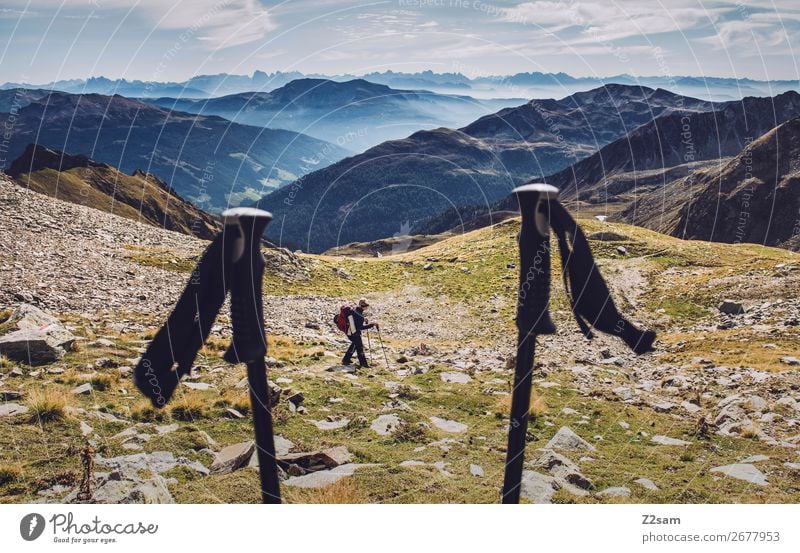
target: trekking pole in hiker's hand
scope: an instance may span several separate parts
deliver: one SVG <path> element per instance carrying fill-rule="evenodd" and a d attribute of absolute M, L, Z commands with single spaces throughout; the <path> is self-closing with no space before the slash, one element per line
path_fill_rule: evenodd
<path fill-rule="evenodd" d="M 518 346 L 510 420 L 505 475 L 502 497 L 502 503 L 518 503 L 519 497 L 528 422 L 536 335 L 556 332 L 548 311 L 550 288 L 549 200 L 557 197 L 558 191 L 555 187 L 544 184 L 534 184 L 516 189 L 522 216 L 521 230 L 519 237 L 520 261 L 520 274 L 517 309 Z"/>
<path fill-rule="evenodd" d="M 557 199 L 558 190 L 549 185 L 541 183 L 521 186 L 512 191 L 517 195 L 522 217 L 522 224 L 519 238 L 520 258 L 520 280 L 517 309 L 518 345 L 505 474 L 502 498 L 503 503 L 518 503 L 519 499 L 528 419 L 534 357 L 535 337 L 540 334 L 551 334 L 556 331 L 548 310 L 550 287 L 550 252 L 548 227 L 553 229 L 557 239 L 566 291 L 578 325 L 588 339 L 593 337 L 590 327 L 621 338 L 635 353 L 640 354 L 651 350 L 656 336 L 653 331 L 641 330 L 618 312 L 607 286 L 594 262 L 588 242 L 581 229 Z"/>
<path fill-rule="evenodd" d="M 280 503 L 280 493 L 273 435 L 273 429 L 265 361 L 267 345 L 264 327 L 262 291 L 264 261 L 260 249 L 262 235 L 272 216 L 267 212 L 251 208 L 235 208 L 223 212 L 223 221 L 227 228 L 238 228 L 239 236 L 234 245 L 233 260 L 233 278 L 231 284 L 231 315 L 233 331 L 233 341 L 223 357 L 229 363 L 245 363 L 247 367 L 249 388 L 252 407 L 263 503 Z"/>

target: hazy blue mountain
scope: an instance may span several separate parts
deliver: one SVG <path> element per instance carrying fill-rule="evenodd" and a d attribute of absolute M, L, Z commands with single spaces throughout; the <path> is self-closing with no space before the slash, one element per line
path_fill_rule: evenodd
<path fill-rule="evenodd" d="M 484 117 L 458 130 L 443 128 L 417 132 L 404 139 L 385 142 L 364 152 L 307 175 L 296 182 L 263 198 L 259 205 L 274 212 L 280 222 L 268 228 L 268 236 L 285 244 L 314 251 L 323 251 L 340 244 L 384 238 L 398 232 L 406 221 L 416 223 L 454 206 L 477 205 L 489 206 L 521 182 L 562 169 L 652 119 L 679 109 L 691 114 L 714 107 L 710 103 L 678 96 L 661 90 L 615 85 L 555 100 L 534 101 Z"/>
<path fill-rule="evenodd" d="M 120 96 L 76 95 L 54 92 L 28 104 L 15 114 L 0 113 L 0 125 L 10 125 L 13 130 L 7 143 L 6 160 L 12 160 L 21 155 L 31 142 L 74 155 L 84 155 L 94 160 L 112 165 L 129 174 L 138 169 L 151 173 L 172 186 L 176 193 L 208 211 L 215 212 L 228 206 L 252 202 L 269 190 L 292 181 L 310 171 L 338 160 L 350 152 L 337 146 L 299 133 L 237 124 L 215 116 L 202 116 L 167 110 Z"/>
<path fill-rule="evenodd" d="M 458 127 L 505 106 L 525 103 L 522 99 L 514 101 L 476 100 L 466 96 L 443 95 L 421 90 L 399 90 L 360 79 L 342 82 L 305 78 L 292 81 L 270 92 L 249 92 L 202 100 L 163 98 L 142 100 L 165 108 L 207 115 L 217 115 L 240 123 L 293 130 L 335 143 L 351 150 L 361 151 L 385 141 L 404 137 L 419 129 L 442 127 Z"/>
<path fill-rule="evenodd" d="M 674 76 L 661 75 L 635 76 L 624 74 L 602 77 L 576 77 L 563 73 L 522 72 L 512 75 L 467 76 L 458 72 L 437 73 L 432 71 L 410 73 L 390 71 L 373 72 L 360 76 L 346 74 L 340 75 L 306 74 L 294 71 L 286 72 L 276 71 L 271 73 L 256 71 L 251 75 L 232 75 L 224 73 L 196 76 L 182 82 L 154 82 L 115 80 L 99 77 L 86 80 L 76 79 L 36 85 L 24 83 L 5 83 L 0 88 L 45 88 L 75 93 L 91 92 L 153 98 L 163 97 L 200 98 L 222 96 L 247 92 L 268 92 L 301 78 L 319 78 L 343 82 L 358 78 L 400 89 L 422 89 L 434 92 L 464 94 L 480 99 L 499 98 L 540 98 L 559 97 L 609 84 L 625 84 L 667 89 L 678 94 L 716 101 L 736 100 L 748 96 L 769 96 L 792 90 L 800 90 L 800 82 L 793 80 L 762 81 L 745 78 Z"/>

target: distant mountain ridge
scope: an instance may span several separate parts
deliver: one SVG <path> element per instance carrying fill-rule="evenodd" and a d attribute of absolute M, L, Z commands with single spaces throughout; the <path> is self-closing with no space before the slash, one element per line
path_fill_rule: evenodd
<path fill-rule="evenodd" d="M 549 97 L 557 90 L 567 94 L 613 83 L 670 89 L 677 93 L 718 100 L 738 99 L 750 95 L 773 95 L 790 90 L 800 90 L 800 84 L 796 79 L 767 81 L 745 78 L 650 75 L 636 76 L 625 74 L 602 77 L 575 77 L 565 73 L 527 72 L 505 75 L 467 76 L 459 72 L 438 73 L 429 70 L 413 73 L 392 71 L 372 72 L 362 75 L 343 74 L 339 75 L 277 71 L 270 73 L 257 70 L 251 75 L 233 75 L 225 73 L 195 76 L 182 82 L 160 82 L 93 77 L 88 79 L 72 79 L 40 84 L 5 82 L 0 89 L 21 88 L 43 88 L 78 94 L 97 93 L 108 95 L 119 94 L 127 96 L 156 98 L 160 97 L 203 98 L 228 95 L 245 92 L 274 90 L 296 79 L 315 78 L 343 81 L 362 79 L 396 88 L 427 89 L 439 92 L 457 92 L 478 97 L 506 98 L 523 96 L 532 97 Z"/>
<path fill-rule="evenodd" d="M 367 242 L 392 236 L 406 220 L 420 222 L 449 208 L 472 205 L 488 206 L 506 195 L 516 185 L 530 179 L 532 175 L 544 175 L 561 169 L 655 117 L 679 109 L 689 112 L 714 108 L 713 104 L 652 89 L 615 85 L 557 100 L 535 101 L 485 117 L 459 130 L 444 128 L 417 132 L 404 139 L 386 142 L 359 154 L 307 175 L 291 185 L 264 197 L 258 204 L 272 212 L 282 222 L 270 226 L 267 232 L 271 240 L 316 252 L 350 242 Z"/>
<path fill-rule="evenodd" d="M 326 165 L 344 157 L 349 151 L 336 145 L 290 131 L 268 129 L 233 123 L 220 117 L 195 115 L 164 109 L 120 96 L 76 95 L 54 92 L 40 98 L 19 109 L 15 114 L 0 113 L 0 125 L 10 124 L 14 129 L 7 144 L 7 160 L 14 159 L 23 153 L 28 144 L 36 143 L 61 151 L 85 155 L 98 161 L 110 164 L 129 174 L 138 169 L 149 171 L 170 184 L 182 197 L 211 212 L 253 201 L 266 191 L 292 181 L 317 167 Z M 15 95 L 17 91 L 3 91 L 0 96 Z"/>
<path fill-rule="evenodd" d="M 409 90 L 397 89 L 360 79 L 341 82 L 324 79 L 301 78 L 269 92 L 248 92 L 206 99 L 155 98 L 142 100 L 167 109 L 174 109 L 186 112 L 220 116 L 239 123 L 292 130 L 338 144 L 355 151 L 361 151 L 385 141 L 402 138 L 419 129 L 442 127 L 458 127 L 505 106 L 525 103 L 524 99 L 503 101 L 491 100 L 479 101 L 466 96 L 444 95 L 422 90 Z"/>
<path fill-rule="evenodd" d="M 38 145 L 30 144 L 21 156 L 12 162 L 6 172 L 18 185 L 55 198 L 98 209 L 130 219 L 205 239 L 211 239 L 220 227 L 220 222 L 177 195 L 171 187 L 153 175 L 137 170 L 130 176 L 107 164 L 94 161 L 84 156 L 73 156 Z"/>

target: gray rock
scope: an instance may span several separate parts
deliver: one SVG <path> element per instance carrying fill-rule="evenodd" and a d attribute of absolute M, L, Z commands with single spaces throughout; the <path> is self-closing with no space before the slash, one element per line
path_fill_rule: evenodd
<path fill-rule="evenodd" d="M 319 421 L 315 420 L 309 420 L 309 422 L 321 430 L 333 430 L 345 427 L 349 424 L 350 420 L 346 418 L 341 418 L 343 419 Z"/>
<path fill-rule="evenodd" d="M 761 462 L 766 461 L 770 459 L 770 457 L 765 455 L 753 455 L 741 460 L 740 463 L 748 463 Z"/>
<path fill-rule="evenodd" d="M 274 438 L 276 457 L 283 457 L 288 455 L 290 451 L 294 446 L 294 443 L 287 439 L 279 435 L 275 435 Z M 259 467 L 259 459 L 258 450 L 252 454 L 248 463 L 248 467 L 257 470 Z"/>
<path fill-rule="evenodd" d="M 76 489 L 63 500 L 64 503 L 126 504 L 172 504 L 174 500 L 168 489 L 166 480 L 161 476 L 157 474 L 145 479 L 135 474 L 115 472 L 98 478 L 90 499 L 78 500 L 78 490 Z"/>
<path fill-rule="evenodd" d="M 445 432 L 452 433 L 462 433 L 467 431 L 468 427 L 466 424 L 451 420 L 444 419 L 432 416 L 428 418 L 437 428 Z"/>
<path fill-rule="evenodd" d="M 183 381 L 183 385 L 188 388 L 193 390 L 204 391 L 211 389 L 211 385 L 203 382 L 199 382 Z"/>
<path fill-rule="evenodd" d="M 82 435 L 86 437 L 87 436 L 91 435 L 93 432 L 93 428 L 89 425 L 83 421 L 80 421 L 80 428 Z"/>
<path fill-rule="evenodd" d="M 651 438 L 651 442 L 661 445 L 672 446 L 686 446 L 691 445 L 691 442 L 679 439 L 669 437 L 661 435 L 656 435 Z"/>
<path fill-rule="evenodd" d="M 275 435 L 274 438 L 275 451 L 277 456 L 285 455 L 289 453 L 294 447 L 294 443 L 280 435 Z"/>
<path fill-rule="evenodd" d="M 54 362 L 61 358 L 72 346 L 75 338 L 56 318 L 32 305 L 22 303 L 12 313 L 7 322 L 14 325 L 16 329 L 0 338 L 0 353 L 15 361 L 32 365 L 40 365 Z"/>
<path fill-rule="evenodd" d="M 472 379 L 468 374 L 459 372 L 441 372 L 440 375 L 441 380 L 446 383 L 450 383 L 465 384 L 469 383 Z"/>
<path fill-rule="evenodd" d="M 475 464 L 470 464 L 469 469 L 471 474 L 476 477 L 484 477 L 485 475 L 483 468 L 479 465 Z"/>
<path fill-rule="evenodd" d="M 240 419 L 244 418 L 244 415 L 239 411 L 233 408 L 226 408 L 225 410 L 226 412 L 231 418 Z"/>
<path fill-rule="evenodd" d="M 642 477 L 633 481 L 636 483 L 649 490 L 654 491 L 659 491 L 659 489 L 655 483 L 652 480 Z"/>
<path fill-rule="evenodd" d="M 401 423 L 401 419 L 395 414 L 385 414 L 377 417 L 370 425 L 370 429 L 380 435 L 387 435 L 394 431 Z"/>
<path fill-rule="evenodd" d="M 338 466 L 330 470 L 312 472 L 308 474 L 289 478 L 283 482 L 283 485 L 304 488 L 320 488 L 325 487 L 353 474 L 359 467 L 365 465 L 353 464 L 352 463 Z"/>
<path fill-rule="evenodd" d="M 627 487 L 610 487 L 605 489 L 601 491 L 596 494 L 597 496 L 608 497 L 629 497 L 631 494 L 631 490 Z"/>
<path fill-rule="evenodd" d="M 699 406 L 694 403 L 688 401 L 684 401 L 681 403 L 681 407 L 686 411 L 691 414 L 694 414 L 702 410 Z"/>
<path fill-rule="evenodd" d="M 23 393 L 21 392 L 6 390 L 0 390 L 0 401 L 4 402 L 17 400 L 23 398 Z"/>
<path fill-rule="evenodd" d="M 255 449 L 255 445 L 253 441 L 249 441 L 231 445 L 226 447 L 217 454 L 212 464 L 211 469 L 211 473 L 229 473 L 234 471 L 247 465 Z"/>
<path fill-rule="evenodd" d="M 156 432 L 160 435 L 167 434 L 178 430 L 179 426 L 176 422 L 168 425 L 159 425 L 155 426 Z"/>
<path fill-rule="evenodd" d="M 175 457 L 171 452 L 165 451 L 157 451 L 150 453 L 141 453 L 110 458 L 104 458 L 98 455 L 95 462 L 99 466 L 108 467 L 114 470 L 127 474 L 136 474 L 140 471 L 144 470 L 159 474 L 167 471 L 179 465 L 187 466 L 194 469 L 203 474 L 208 474 L 209 470 L 200 463 L 196 461 L 191 461 L 183 457 Z"/>
<path fill-rule="evenodd" d="M 718 473 L 754 484 L 764 486 L 768 484 L 766 476 L 757 468 L 754 465 L 746 463 L 737 463 L 709 469 L 713 473 Z"/>
<path fill-rule="evenodd" d="M 725 314 L 735 315 L 739 315 L 745 313 L 745 310 L 742 304 L 732 300 L 725 299 L 719 304 L 718 309 L 719 311 Z"/>
<path fill-rule="evenodd" d="M 650 404 L 651 407 L 657 412 L 666 413 L 672 411 L 676 406 L 672 403 L 664 401 L 658 401 Z"/>
<path fill-rule="evenodd" d="M 780 358 L 781 363 L 792 366 L 795 366 L 800 365 L 800 361 L 797 357 L 791 356 L 784 356 Z"/>
<path fill-rule="evenodd" d="M 520 496 L 534 503 L 541 504 L 546 504 L 550 503 L 555 492 L 561 488 L 561 486 L 555 477 L 546 475 L 533 471 L 523 471 L 520 490 Z"/>
<path fill-rule="evenodd" d="M 544 447 L 545 449 L 568 450 L 578 450 L 595 451 L 595 447 L 584 440 L 568 427 L 562 426 Z"/>
<path fill-rule="evenodd" d="M 784 466 L 793 470 L 800 470 L 800 463 L 788 462 L 784 462 Z"/>
<path fill-rule="evenodd" d="M 13 416 L 26 414 L 30 410 L 27 406 L 15 403 L 4 403 L 0 405 L 0 416 Z"/>
<path fill-rule="evenodd" d="M 579 467 L 569 459 L 551 450 L 545 450 L 539 458 L 533 461 L 532 465 L 543 469 L 549 472 L 553 476 L 582 489 L 590 489 L 594 486 L 591 481 L 581 473 Z"/>
<path fill-rule="evenodd" d="M 748 398 L 747 403 L 750 408 L 756 411 L 762 411 L 768 409 L 768 402 L 763 398 L 757 395 L 753 395 Z"/>
<path fill-rule="evenodd" d="M 88 382 L 75 387 L 72 391 L 73 394 L 78 395 L 88 394 L 92 392 L 93 389 L 91 383 Z"/>

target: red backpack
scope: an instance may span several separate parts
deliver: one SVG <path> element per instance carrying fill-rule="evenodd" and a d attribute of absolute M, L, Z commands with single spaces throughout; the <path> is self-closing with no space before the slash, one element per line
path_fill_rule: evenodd
<path fill-rule="evenodd" d="M 341 332 L 347 333 L 348 329 L 348 321 L 353 309 L 350 305 L 341 305 L 339 313 L 334 316 L 334 324 L 338 327 Z"/>

